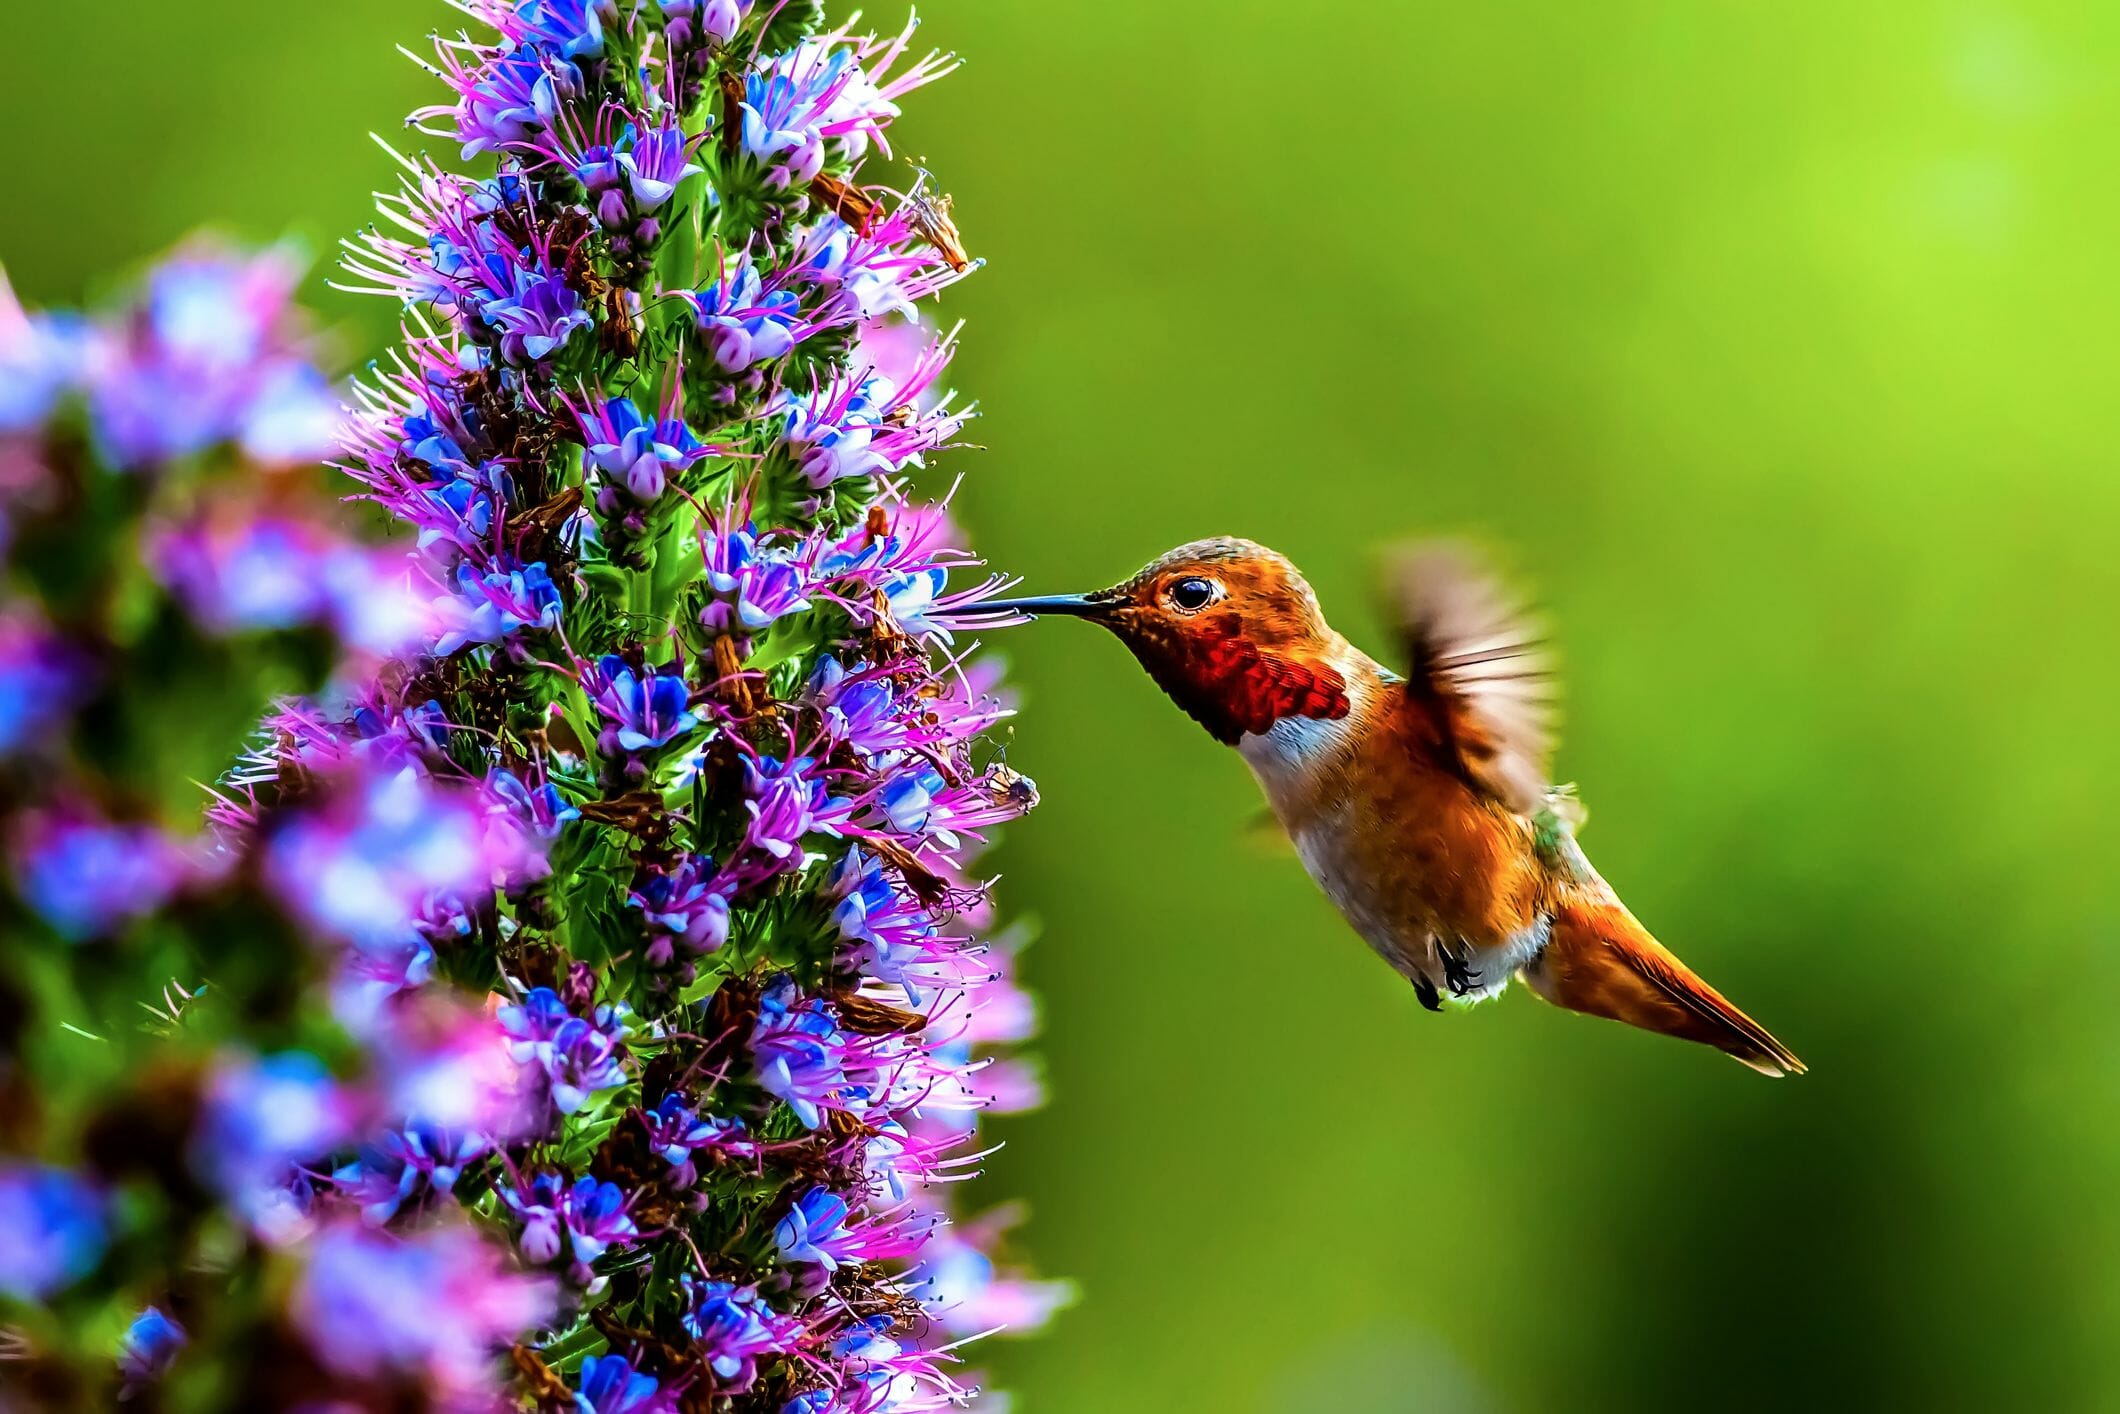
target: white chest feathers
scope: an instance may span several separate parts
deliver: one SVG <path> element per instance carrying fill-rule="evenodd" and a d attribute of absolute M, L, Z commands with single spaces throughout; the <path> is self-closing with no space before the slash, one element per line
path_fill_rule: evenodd
<path fill-rule="evenodd" d="M 1353 748 L 1352 717 L 1333 719 L 1289 717 L 1278 719 L 1266 734 L 1245 734 L 1237 747 L 1269 798 L 1278 808 L 1292 794 L 1305 789 L 1317 770 L 1334 765 Z"/>

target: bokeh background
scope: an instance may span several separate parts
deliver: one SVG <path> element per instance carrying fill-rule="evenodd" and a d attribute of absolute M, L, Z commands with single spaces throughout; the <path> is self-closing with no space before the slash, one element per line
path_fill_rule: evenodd
<path fill-rule="evenodd" d="M 900 137 L 940 173 L 985 272 L 949 297 L 969 326 L 956 380 L 983 405 L 961 503 L 983 549 L 1039 591 L 1094 587 L 1196 534 L 1248 533 L 1293 555 L 1349 630 L 1374 639 L 1368 558 L 1381 539 L 1442 529 L 1498 543 L 1552 608 L 1570 664 L 1562 775 L 1584 783 L 1592 853 L 1652 927 L 1812 1062 L 1810 1078 L 1771 1085 L 1711 1054 L 1547 1011 L 1520 994 L 1471 1016 L 1432 1017 L 1346 933 L 1291 860 L 1249 837 L 1250 781 L 1089 628 L 1057 622 L 1009 638 L 1026 706 L 1011 757 L 1047 798 L 999 854 L 1010 902 L 1043 928 L 1028 971 L 1046 1001 L 1050 1108 L 1006 1125 L 985 1192 L 1029 1200 L 1028 1252 L 1083 1293 L 1044 1340 L 991 1346 L 985 1359 L 1027 1412 L 2120 1408 L 2120 908 L 2113 895 L 2120 500 L 2120 11 L 2101 3 L 1320 3 L 930 0 L 927 37 L 971 62 L 913 104 Z M 368 140 L 431 91 L 393 47 L 450 18 L 437 0 L 123 2 L 12 11 L 0 256 L 32 301 L 73 301 L 202 222 L 329 251 L 391 174 Z M 383 346 L 388 310 L 322 289 L 311 290 L 355 359 Z"/>

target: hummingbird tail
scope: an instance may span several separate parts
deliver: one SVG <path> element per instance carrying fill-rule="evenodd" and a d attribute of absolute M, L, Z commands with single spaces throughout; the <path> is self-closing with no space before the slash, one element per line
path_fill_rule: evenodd
<path fill-rule="evenodd" d="M 1659 943 L 1617 902 L 1568 900 L 1555 911 L 1549 944 L 1523 976 L 1544 999 L 1561 1007 L 1719 1048 L 1756 1072 L 1775 1077 L 1806 1072 L 1803 1063 L 1765 1029 L 1713 989 Z"/>

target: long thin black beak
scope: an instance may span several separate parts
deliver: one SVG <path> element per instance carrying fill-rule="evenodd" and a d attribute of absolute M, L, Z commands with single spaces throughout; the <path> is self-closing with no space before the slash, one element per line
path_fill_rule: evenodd
<path fill-rule="evenodd" d="M 971 607 L 971 611 L 981 614 L 1017 614 L 1029 616 L 1057 616 L 1098 617 L 1112 607 L 1111 600 L 1092 595 L 1057 595 L 982 601 Z"/>

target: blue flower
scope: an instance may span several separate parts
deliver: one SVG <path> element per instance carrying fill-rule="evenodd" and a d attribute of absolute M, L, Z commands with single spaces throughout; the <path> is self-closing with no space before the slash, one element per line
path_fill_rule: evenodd
<path fill-rule="evenodd" d="M 41 1301 L 89 1273 L 101 1258 L 106 1240 L 106 1203 L 100 1194 L 83 1180 L 61 1169 L 24 1164 L 0 1164 L 0 1293 L 29 1302 Z"/>
<path fill-rule="evenodd" d="M 703 535 L 705 580 L 715 595 L 701 611 L 701 624 L 711 633 L 751 634 L 764 629 L 779 618 L 809 608 L 806 576 L 800 563 L 783 552 L 758 547 L 758 537 L 747 528 Z"/>
<path fill-rule="evenodd" d="M 533 790 L 506 768 L 495 768 L 488 776 L 487 789 L 515 821 L 527 827 L 535 837 L 548 844 L 557 840 L 565 825 L 582 817 L 580 809 L 565 798 L 553 784 L 546 782 Z"/>
<path fill-rule="evenodd" d="M 744 1391 L 755 1381 L 758 1358 L 787 1351 L 801 1332 L 801 1324 L 768 1308 L 752 1286 L 739 1287 L 725 1282 L 687 1277 L 681 1279 L 688 1306 L 683 1317 L 683 1328 L 700 1344 L 700 1352 L 721 1391 L 732 1393 Z"/>
<path fill-rule="evenodd" d="M 220 1063 L 208 1082 L 193 1148 L 193 1162 L 236 1212 L 268 1239 L 297 1229 L 310 1205 L 310 1176 L 305 1166 L 343 1145 L 353 1134 L 353 1101 L 314 1054 L 288 1051 L 261 1058 L 237 1056 Z"/>
<path fill-rule="evenodd" d="M 574 1402 L 578 1414 L 665 1414 L 674 1407 L 674 1394 L 663 1392 L 654 1376 L 635 1372 L 626 1358 L 614 1354 L 584 1358 Z"/>
<path fill-rule="evenodd" d="M 567 1193 L 562 1202 L 562 1215 L 575 1261 L 585 1266 L 598 1259 L 613 1245 L 628 1243 L 638 1239 L 640 1231 L 628 1212 L 625 1194 L 614 1184 L 583 1176 Z"/>
<path fill-rule="evenodd" d="M 472 643 L 492 644 L 523 628 L 549 629 L 559 625 L 564 603 L 543 562 L 512 569 L 497 569 L 481 574 L 468 563 L 459 566 L 455 579 L 456 593 L 440 597 L 435 604 L 443 629 L 435 644 L 435 654 L 445 657 Z"/>
<path fill-rule="evenodd" d="M 109 822 L 69 815 L 33 816 L 23 836 L 16 862 L 17 883 L 25 902 L 66 939 L 79 940 L 110 934 L 130 920 L 159 908 L 176 890 L 183 877 L 182 861 L 176 849 L 152 826 Z"/>
<path fill-rule="evenodd" d="M 827 893 L 837 899 L 832 912 L 833 922 L 848 940 L 876 942 L 876 934 L 871 924 L 872 918 L 901 911 L 899 895 L 878 860 L 866 855 L 857 847 L 849 850 L 825 881 Z"/>
<path fill-rule="evenodd" d="M 90 686 L 90 667 L 84 655 L 54 633 L 22 616 L 0 617 L 0 758 L 32 745 L 54 730 L 76 703 L 87 696 Z"/>
<path fill-rule="evenodd" d="M 440 1195 L 452 1191 L 464 1167 L 486 1154 L 492 1146 L 484 1136 L 417 1123 L 387 1131 L 362 1145 L 357 1159 L 333 1172 L 333 1183 L 361 1206 L 364 1219 L 377 1226 L 395 1217 L 403 1204 L 424 1188 Z"/>
<path fill-rule="evenodd" d="M 78 386 L 87 367 L 93 337 L 88 322 L 75 315 L 24 315 L 16 305 L 4 279 L 0 279 L 0 432 L 21 432 L 40 426 L 60 399 Z"/>
<path fill-rule="evenodd" d="M 946 788 L 946 781 L 933 766 L 922 762 L 918 766 L 895 775 L 885 783 L 880 794 L 882 807 L 893 828 L 904 834 L 916 834 L 925 828 L 936 795 Z"/>
<path fill-rule="evenodd" d="M 691 295 L 698 327 L 707 335 L 708 349 L 716 364 L 728 373 L 738 373 L 787 353 L 800 338 L 801 308 L 795 293 L 786 289 L 764 292 L 758 274 L 745 259 L 704 290 Z"/>
<path fill-rule="evenodd" d="M 473 1391 L 483 1382 L 479 1373 L 491 1354 L 551 1319 L 554 1304 L 551 1280 L 514 1271 L 501 1252 L 465 1225 L 444 1225 L 394 1236 L 353 1223 L 328 1227 L 305 1251 L 307 1262 L 287 1302 L 291 1317 L 313 1352 L 334 1373 L 368 1381 L 387 1374 L 431 1378 L 435 1384 Z"/>
<path fill-rule="evenodd" d="M 541 1265 L 552 1261 L 560 1250 L 564 1227 L 562 1212 L 565 1195 L 559 1175 L 548 1171 L 540 1171 L 530 1175 L 526 1187 L 520 1182 L 499 1190 L 503 1203 L 525 1224 L 517 1242 L 523 1255 L 533 1263 Z"/>
<path fill-rule="evenodd" d="M 729 902 L 712 859 L 688 853 L 671 869 L 644 874 L 628 895 L 629 906 L 640 909 L 649 925 L 665 935 L 650 946 L 647 962 L 656 967 L 670 962 L 671 940 L 681 941 L 688 953 L 701 954 L 717 951 L 728 939 L 730 915 Z"/>
<path fill-rule="evenodd" d="M 689 689 L 680 672 L 636 671 L 617 655 L 605 655 L 584 677 L 583 688 L 610 723 L 600 738 L 599 749 L 610 756 L 661 747 L 697 724 L 699 719 L 689 708 Z"/>
<path fill-rule="evenodd" d="M 790 1262 L 815 1264 L 829 1271 L 836 1270 L 841 1260 L 838 1242 L 845 1237 L 849 1208 L 844 1198 L 823 1187 L 812 1187 L 775 1227 L 775 1242 L 785 1260 Z"/>
<path fill-rule="evenodd" d="M 626 1012 L 622 1006 L 599 1006 L 589 1020 L 574 1015 L 551 988 L 535 988 L 520 1004 L 501 1007 L 496 1016 L 511 1041 L 511 1052 L 519 1063 L 538 1065 L 546 1077 L 552 1100 L 562 1115 L 576 1113 L 594 1093 L 622 1086 L 627 1079 L 619 1058 L 620 1044 L 627 1033 Z"/>
<path fill-rule="evenodd" d="M 704 169 L 689 160 L 689 140 L 673 121 L 637 136 L 629 149 L 618 152 L 616 162 L 624 173 L 636 210 L 644 214 L 655 211 L 672 199 L 677 184 Z"/>
<path fill-rule="evenodd" d="M 580 417 L 585 443 L 584 466 L 600 473 L 605 491 L 621 487 L 636 501 L 646 505 L 660 498 L 670 477 L 697 462 L 708 451 L 680 418 L 647 419 L 630 399 L 616 396 L 606 401 L 599 413 Z M 601 490 L 598 507 L 608 513 L 615 509 Z"/>
<path fill-rule="evenodd" d="M 175 1360 L 188 1338 L 183 1328 L 158 1308 L 149 1306 L 130 1324 L 121 1339 L 117 1362 L 122 1377 L 130 1384 L 144 1383 L 159 1378 Z"/>
<path fill-rule="evenodd" d="M 867 1103 L 868 1089 L 849 1075 L 849 1060 L 854 1058 L 851 1044 L 825 1005 L 816 998 L 802 998 L 791 979 L 782 975 L 765 990 L 750 1042 L 761 1087 L 788 1104 L 802 1124 L 813 1130 L 822 1126 L 822 1108 L 856 1109 Z"/>
<path fill-rule="evenodd" d="M 666 1094 L 656 1109 L 642 1114 L 651 1149 L 671 1168 L 668 1184 L 677 1189 L 689 1188 L 698 1175 L 692 1156 L 699 1148 L 710 1148 L 733 1156 L 757 1152 L 747 1137 L 741 1120 L 697 1115 L 677 1093 Z"/>
<path fill-rule="evenodd" d="M 482 319 L 501 333 L 500 352 L 505 361 L 520 368 L 542 363 L 576 334 L 594 327 L 594 318 L 582 307 L 579 293 L 559 274 L 535 269 L 514 269 L 512 289 L 506 294 L 487 300 L 480 309 Z"/>
<path fill-rule="evenodd" d="M 524 0 L 515 13 L 515 19 L 523 26 L 527 40 L 558 57 L 573 60 L 600 53 L 605 45 L 601 22 L 595 0 Z"/>

